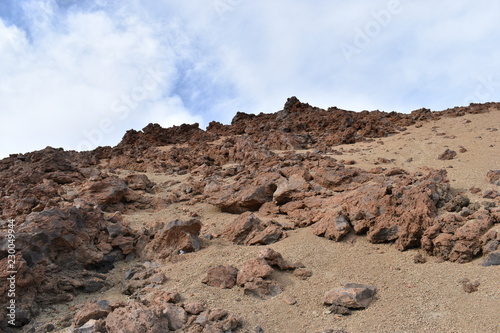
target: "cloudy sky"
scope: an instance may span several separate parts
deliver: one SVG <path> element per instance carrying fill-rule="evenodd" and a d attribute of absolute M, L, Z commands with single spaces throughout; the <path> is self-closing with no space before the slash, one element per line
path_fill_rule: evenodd
<path fill-rule="evenodd" d="M 376 110 L 408 112 L 423 107 L 439 110 L 472 102 L 500 101 L 500 2 L 496 0 L 471 1 L 463 0 L 360 0 L 352 1 L 328 0 L 183 0 L 1 0 L 0 5 L 0 157 L 44 148 L 49 146 L 86 151 L 100 145 L 116 145 L 128 128 L 139 130 L 152 121 L 167 126 L 198 122 L 204 127 L 213 119 L 228 124 L 237 111 L 250 113 L 280 111 L 287 97 L 295 95 L 304 102 L 321 107 L 336 106 L 353 111 Z"/>

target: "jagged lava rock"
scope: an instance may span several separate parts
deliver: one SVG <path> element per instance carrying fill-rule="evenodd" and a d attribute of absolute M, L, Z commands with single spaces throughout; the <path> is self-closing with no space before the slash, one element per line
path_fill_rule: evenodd
<path fill-rule="evenodd" d="M 237 277 L 238 271 L 235 267 L 231 266 L 221 266 L 223 265 L 212 268 L 208 271 L 206 277 L 201 282 L 210 286 L 217 287 L 225 289 L 229 289 L 234 287 L 236 283 L 236 279 Z"/>
<path fill-rule="evenodd" d="M 281 225 L 270 223 L 265 223 L 258 218 L 254 214 L 247 212 L 242 214 L 238 217 L 230 224 L 226 228 L 223 232 L 222 236 L 236 244 L 243 245 L 265 245 L 273 243 L 286 236 Z"/>
<path fill-rule="evenodd" d="M 342 287 L 333 289 L 325 293 L 323 297 L 322 302 L 326 305 L 336 305 L 341 306 L 352 309 L 363 309 L 369 306 L 372 301 L 376 291 L 376 288 L 372 286 L 354 283 L 347 283 Z"/>
<path fill-rule="evenodd" d="M 151 259 L 164 259 L 168 258 L 174 254 L 178 254 L 180 251 L 187 252 L 193 252 L 199 250 L 201 247 L 201 242 L 199 235 L 202 225 L 200 221 L 195 219 L 192 219 L 188 221 L 175 220 L 170 222 L 163 228 L 154 234 L 154 238 L 148 242 L 141 254 L 141 256 Z"/>

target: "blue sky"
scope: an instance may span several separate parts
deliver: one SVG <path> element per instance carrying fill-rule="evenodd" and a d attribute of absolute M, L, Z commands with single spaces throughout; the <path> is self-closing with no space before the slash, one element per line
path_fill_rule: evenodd
<path fill-rule="evenodd" d="M 471 103 L 500 100 L 500 2 L 493 0 L 474 2 L 462 0 L 361 0 L 348 2 L 335 0 L 276 0 L 271 2 L 258 0 L 129 0 L 3 0 L 0 4 L 0 157 L 41 149 L 49 146 L 86 151 L 100 145 L 116 145 L 127 129 L 140 129 L 152 122 L 167 126 L 198 122 L 204 127 L 213 119 L 228 124 L 237 111 L 252 113 L 280 111 L 287 97 L 294 95 L 303 101 L 324 108 L 335 106 L 353 111 L 376 110 L 408 112 L 422 107 L 439 110 Z"/>

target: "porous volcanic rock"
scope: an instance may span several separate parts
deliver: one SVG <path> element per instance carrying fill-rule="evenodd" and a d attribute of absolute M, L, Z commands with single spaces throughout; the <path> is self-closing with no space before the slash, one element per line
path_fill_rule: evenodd
<path fill-rule="evenodd" d="M 169 324 L 169 320 L 167 315 L 161 308 L 153 307 L 149 307 L 139 302 L 134 301 L 123 307 L 116 309 L 107 316 L 106 321 L 106 327 L 109 332 L 116 332 L 131 333 L 142 332 L 161 333 L 170 331 Z"/>
<path fill-rule="evenodd" d="M 342 210 L 342 208 L 327 213 L 320 221 L 313 225 L 312 230 L 315 235 L 320 236 L 338 241 L 344 236 L 350 232 L 352 228 L 350 224 L 349 219 L 346 215 Z"/>
<path fill-rule="evenodd" d="M 271 244 L 279 240 L 285 236 L 282 226 L 271 222 L 265 223 L 250 212 L 247 212 L 242 214 L 231 223 L 226 228 L 223 232 L 222 236 L 236 244 L 243 245 L 266 245 Z"/>
<path fill-rule="evenodd" d="M 449 149 L 447 149 L 442 153 L 438 156 L 439 161 L 440 160 L 450 160 L 454 158 L 457 154 L 456 152 Z"/>
<path fill-rule="evenodd" d="M 236 285 L 236 278 L 239 270 L 232 266 L 224 266 L 220 265 L 211 269 L 207 272 L 207 276 L 201 282 L 211 286 L 230 289 Z"/>
<path fill-rule="evenodd" d="M 159 230 L 153 235 L 153 239 L 147 242 L 146 247 L 141 251 L 141 256 L 147 259 L 166 259 L 175 254 L 198 251 L 201 247 L 201 242 L 199 235 L 202 225 L 200 221 L 196 219 L 192 219 L 188 221 L 175 220 L 170 222 L 164 227 Z"/>
<path fill-rule="evenodd" d="M 223 211 L 238 214 L 250 211 L 257 211 L 265 202 L 272 201 L 274 193 L 278 186 L 278 182 L 284 178 L 277 173 L 261 173 L 254 180 L 246 182 L 227 185 L 214 182 L 208 183 L 204 190 L 205 195 L 209 197 L 209 202 L 218 207 Z"/>
<path fill-rule="evenodd" d="M 376 291 L 375 287 L 367 285 L 354 283 L 347 283 L 342 287 L 336 288 L 329 291 L 324 294 L 322 301 L 325 305 L 333 305 L 342 306 L 346 308 L 353 309 L 363 309 L 369 306 L 372 301 Z"/>
<path fill-rule="evenodd" d="M 25 221 L 16 224 L 16 242 L 17 286 L 16 295 L 21 315 L 16 317 L 20 325 L 25 325 L 31 320 L 32 316 L 37 314 L 40 306 L 71 300 L 79 292 L 94 292 L 111 286 L 104 276 L 98 272 L 106 272 L 113 268 L 113 263 L 124 258 L 124 254 L 129 251 L 128 243 L 134 242 L 131 230 L 114 217 L 108 216 L 99 211 L 87 206 L 83 206 L 79 208 L 69 207 L 61 209 L 55 208 L 29 214 Z M 0 267 L 7 268 L 7 247 L 6 234 L 0 234 L 1 253 Z M 8 288 L 3 283 L 0 292 L 3 300 L 7 300 L 6 293 Z M 111 236 L 108 226 L 119 226 Z M 3 280 L 9 270 L 5 269 L 0 272 L 0 276 Z M 112 244 L 119 236 L 123 241 L 113 246 Z"/>
<path fill-rule="evenodd" d="M 428 253 L 446 260 L 462 263 L 472 260 L 475 256 L 481 252 L 483 244 L 481 241 L 482 237 L 489 231 L 496 219 L 487 210 L 481 210 L 469 216 L 465 219 L 462 217 L 457 217 L 453 219 L 448 218 L 440 220 L 426 230 L 422 238 L 422 247 Z"/>
<path fill-rule="evenodd" d="M 500 187 L 500 170 L 491 170 L 487 173 L 486 177 L 486 181 L 492 184 L 499 185 Z"/>

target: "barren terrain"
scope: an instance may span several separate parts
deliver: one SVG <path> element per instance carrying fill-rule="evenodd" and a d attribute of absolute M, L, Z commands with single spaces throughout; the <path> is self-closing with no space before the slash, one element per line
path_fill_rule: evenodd
<path fill-rule="evenodd" d="M 104 273 L 106 282 L 101 290 L 83 293 L 77 275 L 72 281 L 39 290 L 34 287 L 36 264 L 25 263 L 23 288 L 30 291 L 20 300 L 28 310 L 37 304 L 39 315 L 33 314 L 23 328 L 5 327 L 5 330 L 29 332 L 80 332 L 74 319 L 88 302 L 106 300 L 114 305 L 110 316 L 131 302 L 157 307 L 158 290 L 177 291 L 181 299 L 174 304 L 180 309 L 191 303 L 202 304 L 208 309 L 225 309 L 238 320 L 238 328 L 213 328 L 196 324 L 196 315 L 190 315 L 179 332 L 264 332 L 268 333 L 367 332 L 500 332 L 500 265 L 483 266 L 488 254 L 500 251 L 499 186 L 487 173 L 500 168 L 500 107 L 496 104 L 478 106 L 480 112 L 460 112 L 410 120 L 403 119 L 404 124 L 394 124 L 395 131 L 363 136 L 354 135 L 344 143 L 347 130 L 339 141 L 327 131 L 317 138 L 280 136 L 271 130 L 263 140 L 250 124 L 242 133 L 237 127 L 252 121 L 242 116 L 225 132 L 217 124 L 195 141 L 176 139 L 176 133 L 161 138 L 143 137 L 133 146 L 126 136 L 116 151 L 98 150 L 93 153 L 98 163 L 70 175 L 75 181 L 57 180 L 61 199 L 43 202 L 40 196 L 25 210 L 14 208 L 6 198 L 22 192 L 3 190 L 3 219 L 14 218 L 20 222 L 36 218 L 36 213 L 53 208 L 99 209 L 98 223 L 108 223 L 106 227 L 96 227 L 94 245 L 83 250 L 77 245 L 65 245 L 52 241 L 52 251 L 92 251 L 108 253 L 120 252 L 112 269 Z M 302 280 L 289 271 L 276 269 L 264 279 L 280 286 L 282 292 L 258 297 L 247 292 L 248 285 L 224 289 L 201 283 L 209 270 L 219 265 L 232 266 L 239 270 L 265 248 L 275 249 L 289 263 L 300 263 L 313 274 Z M 321 300 L 326 292 L 345 283 L 357 283 L 374 286 L 376 293 L 370 305 L 349 315 L 334 314 Z M 268 229 L 274 225 L 279 231 L 278 241 L 266 241 L 273 237 L 266 235 L 255 245 L 236 244 L 227 231 L 244 211 L 250 211 Z M 380 212 L 380 220 L 365 211 L 359 221 L 352 201 L 370 189 L 388 188 L 387 196 L 394 196 Z M 167 278 L 161 284 L 140 286 L 135 294 L 124 295 L 125 276 L 134 266 L 145 263 Z M 188 221 L 193 219 L 201 222 L 201 230 L 190 236 L 199 239 L 200 245 L 187 244 L 181 231 L 171 243 L 160 243 L 158 236 L 168 222 L 175 220 Z M 108 314 L 95 317 L 100 323 L 87 332 L 134 332 L 124 316 L 123 329 L 117 330 Z M 273 181 L 271 199 L 262 199 L 252 186 L 267 186 L 262 177 Z M 117 197 L 116 184 L 94 185 L 112 178 L 126 179 L 127 192 Z M 406 193 L 432 193 L 434 179 L 441 190 L 436 190 L 440 197 L 432 200 Z M 431 170 L 445 170 L 448 179 L 432 178 L 429 184 L 423 180 Z M 325 221 L 336 214 L 349 222 L 346 230 Z M 85 271 L 102 264 L 97 253 L 90 255 Z M 308 106 L 294 104 L 288 112 L 302 112 L 307 119 Z M 54 300 L 39 298 L 42 293 L 71 294 Z M 463 279 L 479 283 L 476 290 L 465 292 Z M 401 216 L 386 223 L 383 213 L 392 209 Z M 437 157 L 448 149 L 457 153 L 453 158 L 444 160 Z M 4 177 L 19 162 L 4 161 Z M 425 216 L 416 230 L 411 224 L 421 210 Z M 64 266 L 48 252 L 50 258 L 39 263 Z M 44 168 L 66 175 L 70 168 Z M 123 225 L 121 231 L 110 230 L 109 223 Z M 318 228 L 324 222 L 328 230 L 322 238 Z M 206 142 L 207 147 L 195 152 L 197 142 Z M 400 206 L 409 206 L 410 215 L 400 212 Z M 450 243 L 436 242 L 443 235 L 451 239 Z M 339 183 L 334 183 L 338 173 L 347 174 Z M 449 205 L 464 197 L 470 199 L 466 203 Z M 65 274 L 63 268 L 42 274 Z M 42 174 L 40 184 L 50 182 Z M 18 245 L 18 253 L 23 251 L 24 241 Z M 33 185 L 39 181 L 29 177 L 28 182 Z M 27 228 L 25 233 L 42 231 Z M 137 182 L 136 175 L 146 176 Z"/>

